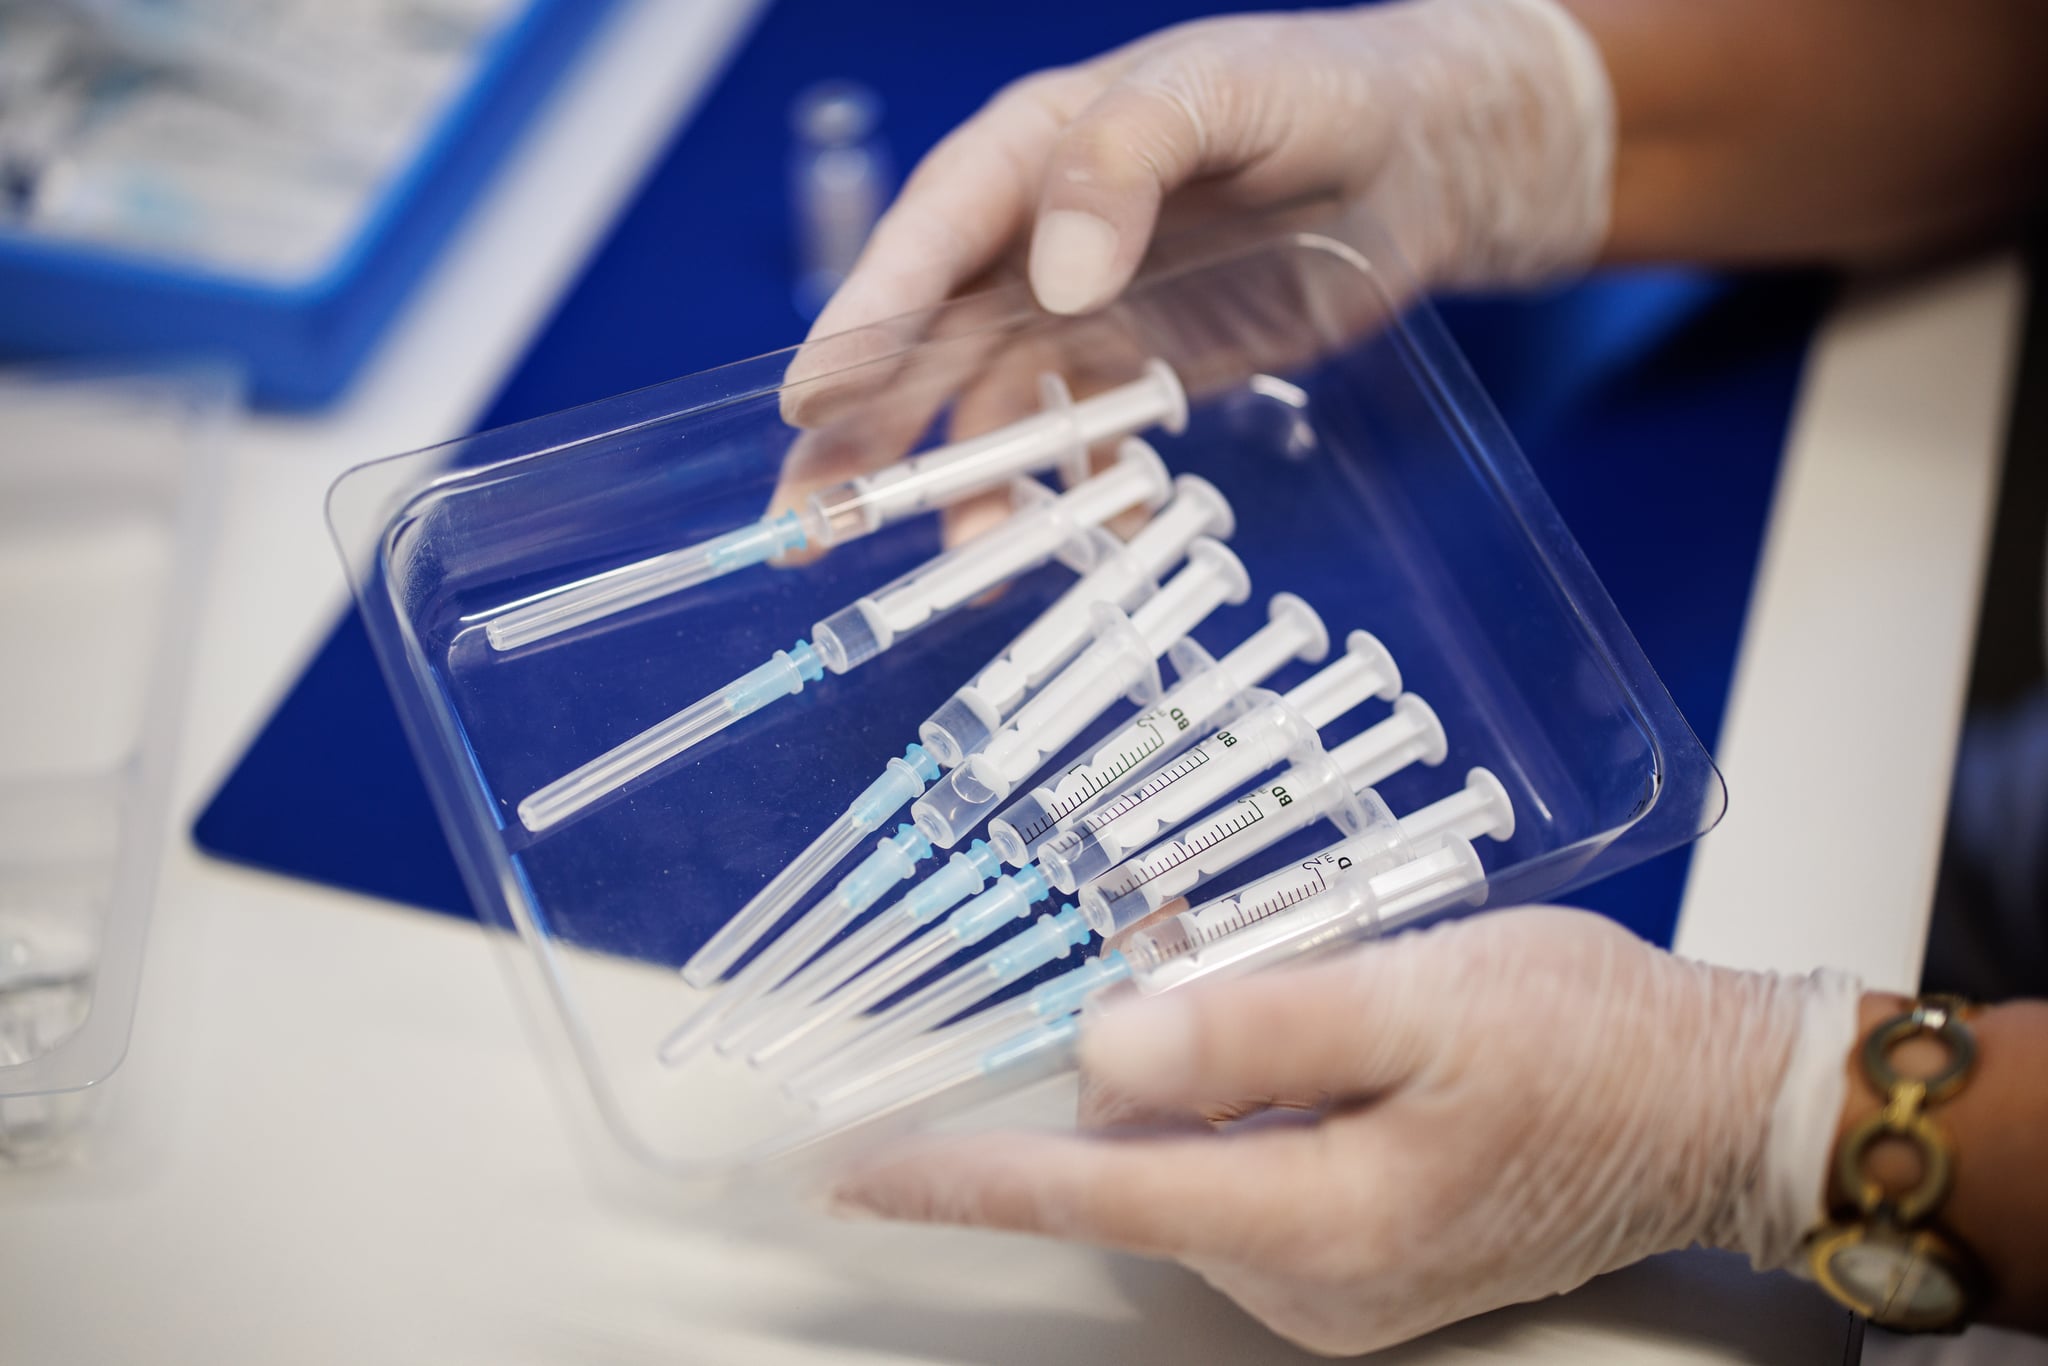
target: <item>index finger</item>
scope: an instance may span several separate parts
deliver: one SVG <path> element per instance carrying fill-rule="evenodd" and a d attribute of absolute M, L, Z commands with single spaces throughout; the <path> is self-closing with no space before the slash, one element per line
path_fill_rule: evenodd
<path fill-rule="evenodd" d="M 1067 118 L 1080 107 L 1098 79 L 1086 67 L 1029 76 L 1004 90 L 935 147 L 913 172 L 893 206 L 885 213 L 849 275 L 818 317 L 786 373 L 785 387 L 800 388 L 823 373 L 860 365 L 879 356 L 884 348 L 900 349 L 919 339 L 894 332 L 862 335 L 880 322 L 929 310 L 993 266 L 1020 237 L 1039 192 L 1043 167 Z M 811 425 L 812 407 L 835 396 L 813 391 L 784 398 L 784 418 L 796 425 Z"/>

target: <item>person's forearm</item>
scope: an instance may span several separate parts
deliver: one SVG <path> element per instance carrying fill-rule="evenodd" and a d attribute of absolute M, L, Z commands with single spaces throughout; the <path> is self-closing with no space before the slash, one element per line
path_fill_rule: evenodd
<path fill-rule="evenodd" d="M 1968 1022 L 1979 1044 L 1977 1068 L 1965 1088 L 1931 1112 L 1952 1138 L 1955 1154 L 1953 1189 L 1938 1218 L 1984 1262 L 1995 1296 L 1984 1308 L 1985 1318 L 2035 1331 L 2048 1331 L 2048 1162 L 2044 1162 L 2040 1136 L 2048 1132 L 2048 1002 L 2019 1002 L 1978 1011 Z M 1881 1106 L 1852 1056 L 1847 1063 L 1850 1078 L 1837 1138 Z M 1894 1190 L 1910 1187 L 1917 1175 L 1911 1153 L 1886 1151 L 1882 1146 L 1871 1154 L 1872 1173 Z M 1906 998 L 1874 993 L 1863 998 L 1858 1041 L 1880 1022 L 1908 1007 Z M 1942 1055 L 1938 1044 L 1903 1046 L 1897 1059 L 1901 1070 L 1915 1070 L 1909 1048 L 1929 1049 L 1937 1067 Z"/>
<path fill-rule="evenodd" d="M 1606 255 L 1620 261 L 1681 259 L 1728 263 L 1887 263 L 1931 255 L 2014 230 L 2048 196 L 2048 5 L 2035 0 L 1961 0 L 1873 5 L 1866 0 L 1563 0 L 1601 47 L 1614 85 L 1619 125 L 1613 215 Z"/>

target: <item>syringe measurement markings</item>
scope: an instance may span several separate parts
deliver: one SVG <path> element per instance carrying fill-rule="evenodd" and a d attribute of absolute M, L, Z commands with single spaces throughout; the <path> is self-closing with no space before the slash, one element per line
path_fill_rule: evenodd
<path fill-rule="evenodd" d="M 1267 898 L 1249 904 L 1239 901 L 1234 904 L 1230 916 L 1199 921 L 1192 941 L 1198 945 L 1209 943 L 1239 929 L 1290 908 L 1328 890 L 1328 884 L 1318 868 L 1310 868 L 1314 883 L 1296 883 Z"/>
<path fill-rule="evenodd" d="M 1104 890 L 1111 899 L 1123 896 L 1186 863 L 1198 855 L 1263 819 L 1264 813 L 1254 798 L 1247 798 L 1241 805 L 1244 813 L 1231 816 L 1188 839 L 1176 841 L 1156 860 L 1141 859 L 1128 865 L 1137 875 L 1117 890 Z"/>
<path fill-rule="evenodd" d="M 1186 756 L 1163 769 L 1130 792 L 1114 800 L 1084 819 L 1080 827 L 1090 833 L 1098 832 L 1207 763 L 1212 756 L 1204 745 L 1195 749 Z"/>
<path fill-rule="evenodd" d="M 1019 832 L 1028 843 L 1054 828 L 1061 819 L 1084 805 L 1137 767 L 1142 761 L 1162 748 L 1165 742 L 1163 735 L 1156 727 L 1148 725 L 1144 742 L 1117 754 L 1107 767 L 1099 766 L 1083 780 L 1082 786 L 1067 797 L 1057 799 L 1026 829 Z"/>

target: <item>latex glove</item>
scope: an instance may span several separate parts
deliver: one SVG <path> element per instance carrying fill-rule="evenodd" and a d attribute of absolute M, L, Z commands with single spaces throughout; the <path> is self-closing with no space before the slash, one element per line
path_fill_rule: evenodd
<path fill-rule="evenodd" d="M 1320 1352 L 1357 1352 L 1385 1346 L 1488 1309 L 1561 1292 L 1648 1255 L 1698 1242 L 1746 1252 L 1760 1268 L 1786 1264 L 1821 1211 L 1824 1176 L 1856 1025 L 1856 983 L 1835 973 L 1804 978 L 1735 972 L 1674 958 L 1589 913 L 1538 909 L 1497 913 L 1394 939 L 1319 965 L 1195 987 L 1105 1010 L 1083 1030 L 1084 1071 L 1154 1122 L 1150 1132 L 989 1135 L 922 1140 L 893 1149 L 848 1176 L 836 1191 L 840 1206 L 895 1217 L 1044 1233 L 1182 1261 L 1283 1335 Z M 1211 1116 L 1266 1113 L 1219 1126 Z"/>
<path fill-rule="evenodd" d="M 876 229 L 857 265 L 811 331 L 819 337 L 933 305 L 976 280 L 1028 237 L 1030 282 L 1039 302 L 1051 312 L 1074 313 L 1104 304 L 1128 283 L 1165 211 L 1179 224 L 1330 191 L 1375 210 L 1426 281 L 1457 285 L 1516 285 L 1580 267 L 1593 257 L 1606 235 L 1615 131 L 1612 95 L 1599 53 L 1576 21 L 1550 0 L 1420 0 L 1352 11 L 1214 19 L 1173 27 L 1088 62 L 1028 77 L 1008 87 L 926 156 Z"/>
<path fill-rule="evenodd" d="M 807 431 L 791 454 L 771 507 L 793 506 L 814 489 L 900 457 L 943 405 L 959 396 L 951 431 L 965 436 L 1037 408 L 1036 371 L 1049 368 L 1088 391 L 1089 354 L 990 357 L 971 344 L 908 367 L 885 360 L 928 334 L 921 318 L 878 328 L 980 285 L 1029 243 L 1029 281 L 1039 303 L 1055 313 L 1083 312 L 1109 302 L 1129 281 L 1162 221 L 1177 229 L 1321 194 L 1376 216 L 1426 283 L 1497 286 L 1528 283 L 1577 269 L 1593 258 L 1606 236 L 1615 132 L 1612 95 L 1599 53 L 1575 20 L 1550 0 L 1419 0 L 1352 11 L 1214 19 L 1170 28 L 1091 61 L 1019 80 L 941 142 L 917 168 L 785 374 L 784 417 Z M 967 332 L 1001 312 L 993 305 L 972 317 L 948 316 L 945 326 Z M 1118 380 L 1133 376 L 1142 356 L 1104 367 Z"/>

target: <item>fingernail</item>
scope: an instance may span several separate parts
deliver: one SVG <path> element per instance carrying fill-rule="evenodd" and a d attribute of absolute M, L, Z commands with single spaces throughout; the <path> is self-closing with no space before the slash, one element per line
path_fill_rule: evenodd
<path fill-rule="evenodd" d="M 1081 1062 L 1091 1075 L 1118 1088 L 1153 1093 L 1174 1093 L 1192 1077 L 1193 1015 L 1184 998 L 1168 995 L 1109 1008 L 1085 1023 L 1080 1044 Z"/>
<path fill-rule="evenodd" d="M 1039 303 L 1050 312 L 1066 314 L 1079 313 L 1104 301 L 1111 289 L 1110 277 L 1119 239 L 1116 228 L 1099 216 L 1079 210 L 1056 210 L 1045 215 L 1038 224 L 1033 240 L 1030 263 L 1030 281 Z"/>

